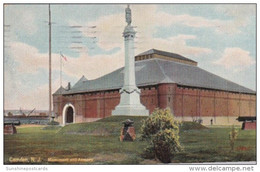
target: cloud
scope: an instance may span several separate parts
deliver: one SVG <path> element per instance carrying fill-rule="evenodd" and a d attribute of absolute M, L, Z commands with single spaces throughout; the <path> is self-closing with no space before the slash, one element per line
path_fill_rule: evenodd
<path fill-rule="evenodd" d="M 29 6 L 17 5 L 19 6 L 13 5 L 6 5 L 8 6 L 4 6 L 5 10 L 5 24 L 10 26 L 15 32 L 14 33 L 22 30 L 25 33 L 29 35 L 32 35 L 36 33 L 38 29 L 38 27 L 36 23 L 36 19 L 35 16 L 37 13 L 34 8 L 36 6 Z"/>
<path fill-rule="evenodd" d="M 216 11 L 226 15 L 233 18 L 231 19 L 233 20 L 229 20 L 218 26 L 221 26 L 216 30 L 219 32 L 230 33 L 228 34 L 236 33 L 240 33 L 242 28 L 248 25 L 252 16 L 256 16 L 256 5 L 254 4 L 234 4 L 230 5 L 228 4 L 224 4 L 226 5 L 216 6 Z"/>
<path fill-rule="evenodd" d="M 23 110 L 24 109 L 31 109 L 35 108 L 39 110 L 46 110 L 49 105 L 49 85 L 47 84 L 45 84 L 35 88 L 31 88 L 30 90 L 25 92 L 22 88 L 24 86 L 20 85 L 21 88 L 16 90 L 15 91 L 15 98 L 7 94 L 8 92 L 6 88 L 5 90 L 4 109 L 19 109 L 21 106 Z M 57 88 L 59 87 L 59 80 L 54 80 L 56 81 L 52 82 L 52 88 L 53 93 L 55 91 L 54 88 L 56 89 Z"/>
<path fill-rule="evenodd" d="M 217 33 L 233 34 L 242 32 L 239 30 L 248 23 L 248 17 L 244 17 L 244 18 L 236 16 L 235 19 L 224 20 L 216 19 L 208 19 L 204 17 L 198 16 L 192 16 L 188 14 L 178 15 L 173 15 L 163 12 L 158 12 L 157 18 L 158 17 L 157 21 L 162 25 L 160 26 L 168 26 L 174 24 L 182 25 L 190 27 L 199 28 L 210 28 L 214 29 Z M 163 18 L 165 20 L 160 20 Z"/>
<path fill-rule="evenodd" d="M 96 33 L 91 35 L 90 33 L 83 32 L 84 35 L 88 37 L 89 36 L 96 36 L 98 39 L 97 45 L 103 49 L 107 51 L 117 47 L 122 47 L 123 39 L 122 34 L 124 26 L 124 14 L 123 13 L 117 14 L 116 14 L 105 16 L 100 17 L 97 21 L 86 24 L 91 26 L 93 25 L 97 26 L 97 31 Z"/>
<path fill-rule="evenodd" d="M 64 63 L 63 68 L 64 73 L 70 76 L 76 77 L 80 77 L 81 75 L 85 75 L 89 79 L 93 79 L 99 77 L 116 69 L 123 66 L 124 62 L 124 53 L 122 50 L 115 53 L 111 55 L 94 55 L 90 56 L 87 52 L 86 48 L 85 51 L 81 51 L 80 56 L 76 58 L 71 57 L 65 54 L 64 55 L 68 58 L 67 62 L 62 62 Z M 17 63 L 17 67 L 15 70 L 20 73 L 27 74 L 35 74 L 41 69 L 49 70 L 48 69 L 49 56 L 48 53 L 40 53 L 37 48 L 21 42 L 11 42 L 11 47 L 7 52 L 8 56 L 6 57 L 13 59 Z M 52 70 L 60 71 L 60 54 L 52 53 Z"/>
<path fill-rule="evenodd" d="M 82 52 L 78 58 L 71 58 L 69 57 L 67 62 L 64 62 L 64 73 L 67 75 L 71 76 L 78 77 L 78 78 L 83 75 L 88 79 L 94 79 L 104 75 L 113 71 L 121 67 L 123 67 L 124 63 L 124 53 L 122 50 L 110 55 L 97 55 L 91 56 L 86 52 Z"/>
<path fill-rule="evenodd" d="M 182 55 L 190 57 L 198 57 L 204 54 L 208 54 L 212 52 L 212 50 L 208 48 L 191 46 L 187 45 L 186 41 L 196 39 L 196 36 L 194 35 L 179 35 L 171 37 L 170 37 L 166 39 L 158 38 L 153 38 L 152 41 L 148 41 L 143 43 L 139 48 L 138 44 L 136 50 L 140 53 L 146 50 L 153 48 L 166 51 L 173 52 Z"/>
<path fill-rule="evenodd" d="M 14 60 L 18 63 L 16 71 L 23 73 L 35 73 L 41 68 L 47 68 L 48 66 L 48 56 L 47 52 L 46 54 L 39 53 L 38 49 L 25 43 L 19 42 L 11 42 L 10 44 L 10 48 L 6 50 L 6 51 L 8 58 L 12 58 Z"/>
<path fill-rule="evenodd" d="M 221 58 L 214 62 L 214 64 L 220 65 L 225 67 L 227 69 L 233 69 L 235 72 L 240 71 L 241 71 L 254 64 L 255 64 L 255 60 L 251 57 L 249 52 L 237 47 L 233 47 L 235 48 L 226 48 L 223 53 Z"/>
<path fill-rule="evenodd" d="M 169 26 L 174 23 L 183 23 L 187 18 L 192 18 L 184 23 L 191 25 L 192 26 L 197 27 L 202 25 L 214 25 L 209 23 L 205 22 L 205 24 L 201 21 L 202 17 L 192 17 L 188 15 L 176 16 L 157 10 L 157 5 L 134 5 L 131 7 L 132 11 L 132 16 L 133 26 L 138 26 L 134 29 L 137 31 L 136 38 L 135 51 L 138 53 L 145 51 L 152 48 L 157 48 L 163 50 L 169 51 L 186 55 L 198 56 L 206 53 L 210 53 L 212 51 L 210 49 L 201 47 L 195 47 L 187 45 L 186 41 L 192 39 L 198 38 L 194 35 L 179 35 L 166 39 L 156 38 L 153 36 L 159 27 L 165 26 Z M 124 11 L 123 13 L 104 16 L 99 18 L 94 22 L 89 22 L 82 25 L 96 25 L 98 30 L 96 34 L 98 40 L 97 45 L 101 48 L 107 51 L 117 47 L 124 49 L 123 44 L 123 40 L 122 33 L 126 25 L 125 20 Z M 84 32 L 82 33 L 86 36 L 90 35 Z"/>
<path fill-rule="evenodd" d="M 220 19 L 209 19 L 205 17 L 197 16 L 193 16 L 188 14 L 176 15 L 171 14 L 163 11 L 159 11 L 155 5 L 147 5 L 143 6 L 141 5 L 137 5 L 133 6 L 134 18 L 136 15 L 137 26 L 143 27 L 143 24 L 147 30 L 151 29 L 151 26 L 169 26 L 175 24 L 186 25 L 184 26 L 199 28 L 210 28 L 214 29 L 217 33 L 221 33 L 232 34 L 241 32 L 241 27 L 245 27 L 248 24 L 250 17 L 256 15 L 256 9 L 255 5 L 221 5 L 221 7 L 217 7 L 217 12 L 224 13 L 229 16 L 229 19 L 222 20 Z M 145 8 L 147 10 L 141 10 Z M 145 15 L 143 17 L 137 17 Z M 143 19 L 147 19 L 144 21 Z"/>
<path fill-rule="evenodd" d="M 216 6 L 216 11 L 223 13 L 229 16 L 234 17 L 238 19 L 243 20 L 249 17 L 257 15 L 256 14 L 256 4 L 235 4 L 229 5 L 231 4 L 224 4 L 226 5 Z"/>

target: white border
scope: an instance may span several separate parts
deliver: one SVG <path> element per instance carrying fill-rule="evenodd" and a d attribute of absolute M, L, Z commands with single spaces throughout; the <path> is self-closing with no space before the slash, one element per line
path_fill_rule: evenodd
<path fill-rule="evenodd" d="M 47 166 L 48 171 L 78 171 L 76 172 L 85 171 L 83 172 L 91 171 L 89 172 L 96 171 L 114 171 L 112 172 L 118 171 L 122 172 L 145 171 L 150 171 L 148 172 L 155 171 L 157 172 L 162 171 L 167 171 L 171 172 L 176 171 L 176 172 L 180 171 L 185 172 L 185 171 L 189 172 L 189 167 L 195 165 L 144 165 L 146 166 L 138 165 L 130 165 L 132 166 L 124 165 L 125 166 L 119 165 L 104 166 L 100 165 L 52 165 Z M 111 0 L 107 1 L 101 0 L 76 0 L 72 1 L 66 0 L 52 0 L 47 1 L 39 0 L 3 0 L 2 3 L 0 20 L 3 25 L 3 3 L 209 3 L 207 4 L 214 3 L 255 3 L 258 5 L 259 1 L 255 0 L 242 1 L 240 0 L 219 0 L 217 1 L 201 0 L 197 2 L 193 0 L 173 0 L 175 1 L 167 0 L 162 0 L 158 1 L 152 0 L 148 1 L 142 0 L 128 0 L 124 1 L 120 0 Z M 1 171 L 7 171 L 6 167 L 16 167 L 16 165 L 3 165 L 3 151 L 1 151 L 0 159 L 1 167 L 0 166 Z M 19 167 L 42 167 L 46 165 L 19 165 Z M 3 65 L 1 65 L 0 75 L 0 79 L 1 83 L 3 83 Z M 258 165 L 254 166 L 254 171 L 258 171 L 260 170 L 259 166 L 260 162 L 259 161 L 259 157 L 257 157 Z M 2 91 L 1 97 L 1 101 L 2 105 L 0 111 L 3 112 L 3 93 Z M 0 135 L 1 139 L 0 145 L 3 150 L 3 134 Z M 0 124 L 3 126 L 3 113 L 1 116 Z M 3 41 L 3 26 L 1 28 L 1 37 Z M 3 43 L 1 40 L 1 51 L 3 56 Z M 257 143 L 257 156 L 260 150 Z M 210 165 L 205 165 L 201 164 L 195 166 L 204 166 L 206 167 Z M 259 13 L 257 13 L 257 24 L 259 19 Z M 257 70 L 257 81 L 260 79 Z M 0 83 L 0 87 L 3 91 L 3 84 Z M 258 131 L 257 133 L 257 141 L 260 136 Z M 257 82 L 257 91 L 260 88 Z M 257 43 L 259 43 L 258 34 L 257 35 Z M 257 101 L 257 107 L 259 107 L 259 101 Z M 246 165 L 235 165 L 241 167 Z M 234 166 L 232 165 L 224 165 L 227 166 Z M 259 66 L 257 62 L 257 69 Z M 3 64 L 3 58 L 1 62 Z M 258 51 L 258 45 L 257 48 Z M 258 127 L 258 122 L 257 125 Z M 221 166 L 223 165 L 218 165 Z"/>

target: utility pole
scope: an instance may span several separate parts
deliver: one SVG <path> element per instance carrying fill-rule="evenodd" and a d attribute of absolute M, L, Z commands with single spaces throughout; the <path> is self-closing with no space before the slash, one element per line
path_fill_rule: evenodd
<path fill-rule="evenodd" d="M 62 87 L 62 62 L 61 51 L 60 54 L 60 87 Z"/>
<path fill-rule="evenodd" d="M 51 84 L 51 16 L 50 3 L 49 5 L 49 117 L 53 116 L 52 115 L 52 104 L 51 97 L 52 99 L 51 90 L 52 92 L 51 87 L 52 89 Z"/>

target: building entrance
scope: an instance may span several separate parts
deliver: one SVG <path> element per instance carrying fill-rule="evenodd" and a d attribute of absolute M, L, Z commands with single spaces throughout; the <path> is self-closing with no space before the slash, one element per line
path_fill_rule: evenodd
<path fill-rule="evenodd" d="M 66 123 L 73 123 L 73 109 L 71 106 L 67 108 L 66 115 Z"/>

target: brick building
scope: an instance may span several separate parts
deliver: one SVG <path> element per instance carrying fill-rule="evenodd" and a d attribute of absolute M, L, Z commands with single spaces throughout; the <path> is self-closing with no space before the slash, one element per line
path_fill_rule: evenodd
<path fill-rule="evenodd" d="M 177 119 L 190 121 L 201 120 L 203 124 L 224 125 L 238 124 L 237 116 L 256 116 L 256 92 L 220 77 L 197 67 L 197 62 L 189 59 L 177 54 L 152 49 L 140 54 L 135 57 L 135 64 L 136 84 L 141 90 L 141 102 L 151 113 L 156 107 L 163 108 L 169 107 L 172 111 Z M 111 116 L 111 113 L 120 102 L 120 97 L 119 90 L 123 85 L 124 67 L 94 80 L 87 80 L 84 76 L 73 86 L 68 85 L 66 89 L 62 87 L 57 90 L 53 95 L 53 103 L 54 111 L 57 115 L 57 120 L 62 124 L 71 123 L 88 122 Z"/>

